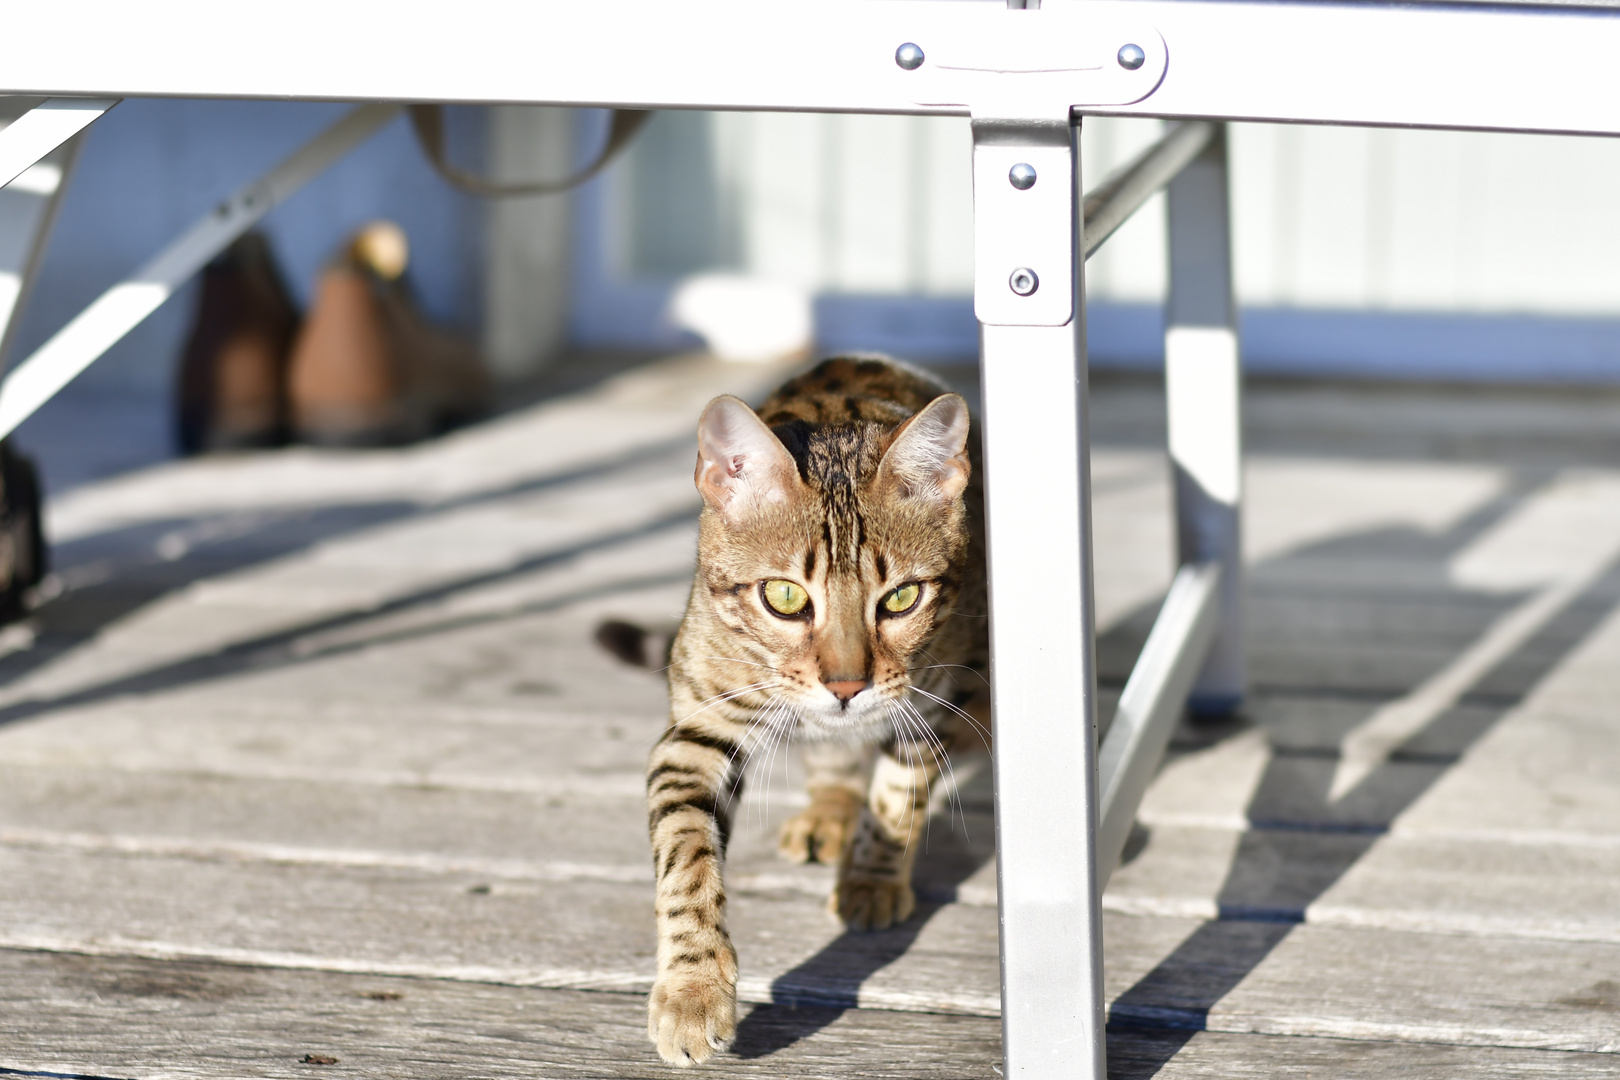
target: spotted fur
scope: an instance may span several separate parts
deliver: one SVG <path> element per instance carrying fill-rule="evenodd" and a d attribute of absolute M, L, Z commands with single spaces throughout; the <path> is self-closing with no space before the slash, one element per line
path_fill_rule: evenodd
<path fill-rule="evenodd" d="M 987 652 L 980 499 L 965 403 L 929 377 L 883 358 L 831 359 L 783 386 L 755 413 L 735 398 L 716 398 L 700 420 L 696 483 L 704 498 L 696 575 L 686 615 L 674 642 L 669 670 L 671 721 L 650 757 L 646 786 L 657 889 L 658 973 L 649 1001 L 649 1032 L 665 1060 L 678 1065 L 698 1064 L 729 1045 L 734 1035 L 737 956 L 727 933 L 722 861 L 748 755 L 791 738 L 806 742 L 810 805 L 783 828 L 779 844 L 786 857 L 839 865 L 830 909 L 854 929 L 882 928 L 910 917 L 915 905 L 910 878 L 930 791 L 953 745 L 987 735 L 988 710 L 981 694 Z M 786 617 L 768 606 L 762 584 L 779 578 L 803 586 L 810 599 L 803 611 Z M 911 609 L 891 614 L 881 603 L 895 589 L 915 583 L 921 590 Z"/>

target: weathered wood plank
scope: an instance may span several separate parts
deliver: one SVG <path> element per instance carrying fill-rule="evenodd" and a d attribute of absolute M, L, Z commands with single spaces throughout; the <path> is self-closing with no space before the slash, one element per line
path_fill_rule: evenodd
<path fill-rule="evenodd" d="M 1158 1033 L 1142 1031 L 1110 1032 L 1108 1047 L 1110 1080 L 1188 1080 L 1205 1077 L 1238 1080 L 1292 1076 L 1338 1080 L 1498 1080 L 1563 1077 L 1611 1077 L 1620 1066 L 1612 1055 L 1339 1039 L 1242 1035 L 1219 1032 Z"/>
<path fill-rule="evenodd" d="M 1157 972 L 1153 982 L 1166 988 L 1155 1015 L 1170 1019 L 1179 1008 L 1197 1016 L 1210 994 L 1187 993 L 1198 979 L 1187 979 L 1172 991 L 1176 974 L 1196 965 L 1217 989 L 1230 979 L 1217 973 L 1221 965 L 1243 966 L 1255 953 L 1268 948 L 1264 959 L 1208 1012 L 1207 1027 L 1217 1030 L 1603 1051 L 1620 1052 L 1620 1027 L 1615 1024 L 1614 988 L 1620 981 L 1620 950 L 1608 945 L 1554 943 L 1455 935 L 1300 926 L 1285 934 L 1264 923 L 1210 923 Z M 1123 1013 L 1116 998 L 1115 1016 Z"/>
<path fill-rule="evenodd" d="M 0 944 L 165 957 L 200 957 L 269 965 L 492 980 L 526 985 L 645 990 L 653 972 L 652 908 L 649 885 L 595 880 L 494 879 L 473 872 L 427 872 L 412 868 L 267 864 L 220 860 L 101 855 L 0 847 L 0 876 L 12 884 L 0 898 Z M 885 934 L 842 936 L 820 897 L 766 881 L 733 896 L 732 927 L 744 959 L 743 993 L 753 1001 L 785 995 L 899 1008 L 991 1014 L 999 1007 L 994 908 L 947 905 L 925 920 Z"/>
<path fill-rule="evenodd" d="M 290 865 L 368 866 L 475 875 L 506 881 L 650 881 L 641 801 L 634 792 L 621 799 L 567 793 L 479 792 L 448 788 L 363 787 L 321 780 L 272 781 L 161 773 L 127 773 L 0 766 L 0 842 L 36 849 L 179 856 Z M 1250 832 L 1160 824 L 1151 829 L 1138 855 L 1115 875 L 1103 903 L 1123 913 L 1213 918 L 1222 911 L 1325 924 L 1620 942 L 1620 848 L 1551 842 L 1538 845 L 1457 838 L 1268 829 Z M 993 824 L 987 813 L 987 777 L 980 771 L 966 789 L 966 816 L 944 807 L 930 826 L 918 877 L 925 894 L 975 904 L 994 904 Z M 773 853 L 776 828 L 803 800 L 778 768 L 773 792 L 748 792 L 738 816 L 727 868 L 734 888 L 784 890 L 820 897 L 831 887 L 828 868 L 785 864 Z"/>
<path fill-rule="evenodd" d="M 1138 857 L 1115 874 L 1103 899 L 1106 907 L 1120 912 L 1214 918 L 1219 914 L 1331 925 L 1620 944 L 1620 849 L 1554 842 L 1542 845 L 1271 829 L 1248 831 L 1161 826 L 1151 830 Z"/>
<path fill-rule="evenodd" d="M 307 1078 L 313 1073 L 412 1080 L 497 1077 L 666 1077 L 646 1040 L 639 996 L 520 988 L 452 982 L 0 950 L 0 1011 L 7 1017 L 0 1069 L 143 1080 L 234 1080 L 241 1077 Z M 1323 1075 L 1349 1080 L 1381 1080 L 1393 1076 L 1480 1080 L 1613 1076 L 1617 1063 L 1612 1055 L 1201 1032 L 1113 1031 L 1109 1039 L 1110 1076 L 1114 1079 Z M 745 1011 L 738 1045 L 714 1067 L 737 1077 L 859 1076 L 881 1078 L 994 1077 L 1000 1051 L 999 1021 L 989 1018 L 762 1005 Z M 338 1058 L 331 1067 L 302 1064 L 312 1054 Z"/>
<path fill-rule="evenodd" d="M 646 885 L 595 881 L 499 881 L 397 868 L 298 866 L 0 848 L 0 876 L 12 884 L 0 898 L 0 945 L 487 981 L 566 988 L 644 989 L 652 972 L 652 932 Z M 1104 927 L 1108 948 L 1107 992 L 1120 1021 L 1271 1034 L 1318 1035 L 1596 1051 L 1620 1049 L 1612 1007 L 1600 1004 L 1605 983 L 1620 979 L 1620 946 L 1240 921 L 1109 916 Z M 955 904 L 927 908 L 928 919 L 880 934 L 840 935 L 815 897 L 767 890 L 740 890 L 732 906 L 733 929 L 743 960 L 742 996 L 753 1001 L 844 1002 L 871 1007 L 993 1015 L 999 1005 L 994 908 Z"/>
<path fill-rule="evenodd" d="M 1533 844 L 1394 836 L 1373 843 L 1322 896 L 1310 900 L 1305 917 L 1310 922 L 1537 938 L 1620 943 L 1620 843 L 1605 847 L 1563 843 Z"/>
<path fill-rule="evenodd" d="M 621 798 L 578 792 L 472 791 L 447 787 L 358 786 L 319 779 L 281 781 L 188 774 L 39 768 L 0 765 L 0 843 L 30 849 L 166 856 L 286 865 L 385 867 L 512 881 L 598 880 L 652 883 L 643 800 L 638 789 Z M 917 880 L 925 895 L 994 904 L 994 826 L 989 811 L 987 761 L 963 763 L 964 795 L 943 808 L 925 833 Z M 782 821 L 804 803 L 797 777 L 777 768 L 770 792 L 758 781 L 746 794 L 735 820 L 727 871 L 733 888 L 795 892 L 823 897 L 831 888 L 831 868 L 788 864 L 776 855 L 775 838 Z"/>

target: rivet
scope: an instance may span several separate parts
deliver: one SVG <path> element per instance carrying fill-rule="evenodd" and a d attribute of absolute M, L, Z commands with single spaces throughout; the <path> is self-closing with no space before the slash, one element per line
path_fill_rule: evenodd
<path fill-rule="evenodd" d="M 899 67 L 906 70 L 915 70 L 923 64 L 925 56 L 921 48 L 914 43 L 907 42 L 898 47 L 895 54 L 895 60 Z"/>
<path fill-rule="evenodd" d="M 1146 58 L 1144 50 L 1140 46 L 1133 43 L 1128 43 L 1120 48 L 1117 55 L 1118 62 L 1123 68 L 1133 71 L 1139 69 L 1144 63 Z"/>
<path fill-rule="evenodd" d="M 1038 276 L 1031 268 L 1021 267 L 1013 271 L 1009 279 L 1009 286 L 1014 293 L 1020 296 L 1029 296 L 1036 292 L 1039 284 Z"/>
<path fill-rule="evenodd" d="M 1037 177 L 1036 171 L 1030 164 L 1021 162 L 1012 166 L 1009 172 L 1009 180 L 1012 186 L 1019 190 L 1027 190 L 1035 184 Z"/>

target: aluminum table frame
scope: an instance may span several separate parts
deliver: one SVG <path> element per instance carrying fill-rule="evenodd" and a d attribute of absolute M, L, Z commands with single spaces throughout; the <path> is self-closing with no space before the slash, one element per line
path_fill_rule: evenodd
<path fill-rule="evenodd" d="M 138 95 L 969 115 L 974 123 L 975 305 L 981 324 L 990 556 L 1005 1075 L 1027 1078 L 1105 1077 L 1100 893 L 1183 702 L 1228 709 L 1242 697 L 1239 368 L 1232 285 L 1224 132 L 1218 124 L 1185 124 L 1093 196 L 1081 200 L 1076 125 L 1083 114 L 1620 135 L 1620 9 L 1570 6 L 1129 0 L 967 3 L 950 0 L 624 0 L 610 5 L 474 0 L 428 10 L 366 0 L 285 0 L 270 19 L 252 7 L 203 0 L 90 0 L 72 5 L 6 3 L 0 53 L 0 93 L 52 98 L 58 112 L 0 130 L 0 172 L 13 177 L 121 97 Z M 1166 373 L 1180 568 L 1103 747 L 1097 747 L 1083 260 L 1152 190 L 1169 183 L 1171 271 Z M 92 333 L 46 344 L 0 388 L 0 427 L 10 430 L 155 305 L 151 288 Z M 231 228 L 195 228 L 146 268 L 169 291 L 260 208 L 227 204 Z M 355 114 L 334 140 L 289 161 L 300 178 L 381 122 L 376 111 Z M 1035 183 L 1011 183 L 1015 164 L 1033 168 Z"/>

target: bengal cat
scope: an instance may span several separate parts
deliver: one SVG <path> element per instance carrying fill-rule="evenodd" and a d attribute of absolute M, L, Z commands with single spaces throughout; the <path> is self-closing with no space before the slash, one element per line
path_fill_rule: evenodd
<path fill-rule="evenodd" d="M 736 1029 L 737 956 L 727 933 L 723 863 L 732 813 L 750 751 L 789 736 L 807 743 L 809 805 L 781 830 L 780 851 L 792 860 L 837 862 L 837 880 L 828 907 L 852 929 L 879 929 L 909 918 L 916 906 L 910 880 L 931 789 L 952 747 L 987 734 L 983 673 L 987 655 L 981 497 L 970 458 L 970 423 L 966 401 L 922 373 L 882 358 L 831 359 L 777 390 L 756 413 L 734 396 L 711 401 L 699 421 L 696 484 L 703 500 L 694 588 L 669 658 L 671 722 L 651 754 L 647 777 L 649 823 L 656 872 L 657 976 L 649 1001 L 649 1033 L 666 1062 L 699 1064 L 730 1045 Z"/>

